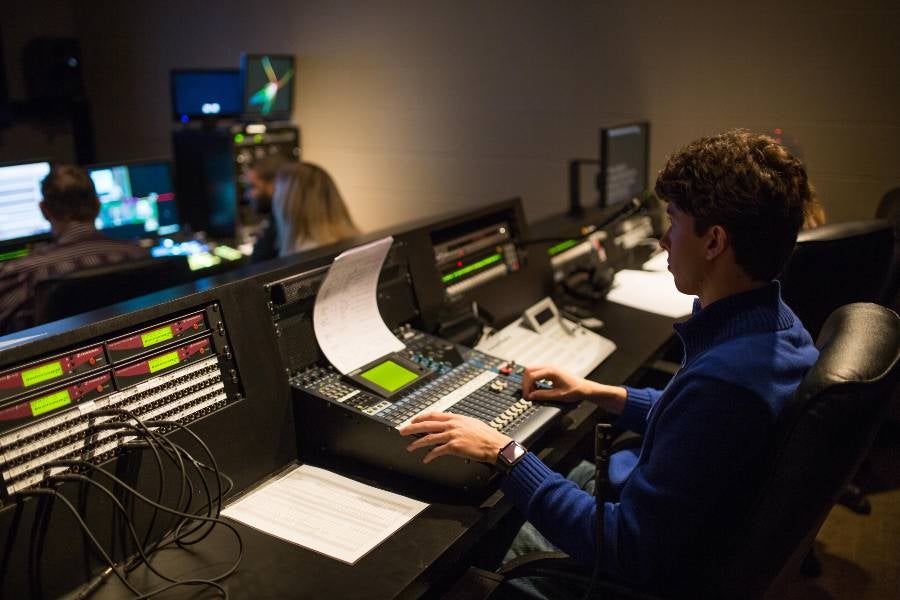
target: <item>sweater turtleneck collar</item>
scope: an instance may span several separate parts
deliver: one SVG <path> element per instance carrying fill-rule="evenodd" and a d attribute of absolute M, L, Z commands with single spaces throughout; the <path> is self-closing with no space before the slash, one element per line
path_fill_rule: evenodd
<path fill-rule="evenodd" d="M 687 321 L 675 324 L 674 328 L 683 341 L 685 352 L 685 365 L 691 359 L 711 347 L 733 338 L 760 333 L 784 330 L 792 327 L 796 318 L 792 312 L 781 300 L 780 282 L 774 281 L 765 286 L 725 297 L 701 309 L 698 298 L 694 303 L 693 315 Z"/>

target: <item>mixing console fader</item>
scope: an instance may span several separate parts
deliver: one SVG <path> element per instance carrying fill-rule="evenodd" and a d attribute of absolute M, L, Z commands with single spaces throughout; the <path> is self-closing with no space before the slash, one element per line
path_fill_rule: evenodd
<path fill-rule="evenodd" d="M 560 408 L 533 404 L 521 397 L 522 367 L 468 348 L 445 341 L 405 326 L 394 332 L 406 345 L 402 358 L 419 367 L 423 375 L 394 395 L 386 397 L 362 386 L 321 362 L 298 371 L 290 379 L 296 398 L 301 402 L 298 419 L 306 444 L 323 450 L 440 483 L 466 488 L 479 486 L 490 478 L 490 470 L 452 457 L 430 468 L 420 466 L 421 455 L 410 455 L 404 451 L 409 441 L 395 431 L 420 413 L 437 411 L 461 414 L 479 419 L 526 445 L 531 443 L 558 418 Z"/>

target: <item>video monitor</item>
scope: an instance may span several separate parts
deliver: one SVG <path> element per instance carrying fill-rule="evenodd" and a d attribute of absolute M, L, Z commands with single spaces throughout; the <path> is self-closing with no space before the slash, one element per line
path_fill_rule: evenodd
<path fill-rule="evenodd" d="M 272 120 L 285 120 L 290 118 L 293 102 L 294 57 L 289 55 L 261 54 L 243 54 L 241 58 L 241 72 L 243 96 L 243 112 L 245 117 Z"/>
<path fill-rule="evenodd" d="M 648 168 L 649 123 L 642 122 L 601 129 L 600 134 L 600 207 L 616 205 L 642 195 L 647 190 Z"/>
<path fill-rule="evenodd" d="M 173 119 L 185 122 L 191 119 L 207 119 L 239 116 L 242 112 L 241 76 L 239 70 L 171 70 L 170 78 Z"/>
<path fill-rule="evenodd" d="M 45 161 L 0 166 L 0 245 L 7 246 L 49 237 L 51 225 L 42 215 L 39 205 L 42 199 L 41 186 L 43 180 L 50 172 L 50 163 Z"/>
<path fill-rule="evenodd" d="M 110 237 L 129 239 L 153 238 L 177 233 L 181 227 L 170 169 L 170 163 L 166 161 L 143 162 L 89 167 L 88 171 L 100 202 L 100 210 L 95 222 L 97 228 Z"/>

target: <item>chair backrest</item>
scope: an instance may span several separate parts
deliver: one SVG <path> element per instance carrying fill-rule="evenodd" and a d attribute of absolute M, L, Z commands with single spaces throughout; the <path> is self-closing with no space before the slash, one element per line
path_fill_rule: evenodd
<path fill-rule="evenodd" d="M 890 190 L 884 194 L 876 211 L 876 218 L 885 219 L 892 226 L 894 234 L 894 246 L 892 259 L 883 291 L 881 303 L 896 311 L 900 311 L 900 186 Z"/>
<path fill-rule="evenodd" d="M 736 526 L 731 552 L 724 553 L 721 564 L 712 565 L 710 597 L 761 598 L 781 573 L 789 573 L 805 554 L 843 487 L 850 479 L 867 453 L 887 409 L 900 372 L 900 317 L 889 309 L 876 304 L 858 303 L 839 308 L 827 320 L 818 339 L 820 356 L 802 382 L 778 423 L 771 466 L 759 495 L 745 522 Z"/>
<path fill-rule="evenodd" d="M 894 236 L 890 225 L 882 219 L 874 219 L 828 225 L 800 232 L 796 246 L 780 277 L 783 297 L 813 337 L 816 338 L 826 318 L 838 307 L 855 302 L 880 302 L 894 246 Z"/>
<path fill-rule="evenodd" d="M 900 222 L 900 187 L 896 187 L 886 192 L 883 196 L 876 210 L 875 218 L 885 219 L 896 227 Z"/>
<path fill-rule="evenodd" d="M 153 258 L 125 262 L 77 271 L 61 276 L 49 278 L 39 283 L 35 290 L 35 321 L 39 324 L 75 315 L 187 282 L 192 277 L 186 257 L 181 256 Z"/>

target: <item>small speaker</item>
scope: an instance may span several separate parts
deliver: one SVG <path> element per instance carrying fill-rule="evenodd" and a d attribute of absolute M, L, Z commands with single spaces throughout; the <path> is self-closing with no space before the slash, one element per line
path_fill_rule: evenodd
<path fill-rule="evenodd" d="M 22 55 L 26 88 L 29 100 L 70 100 L 82 97 L 84 92 L 82 74 L 82 68 L 79 44 L 75 38 L 55 38 L 39 37 L 31 40 L 24 46 Z"/>

